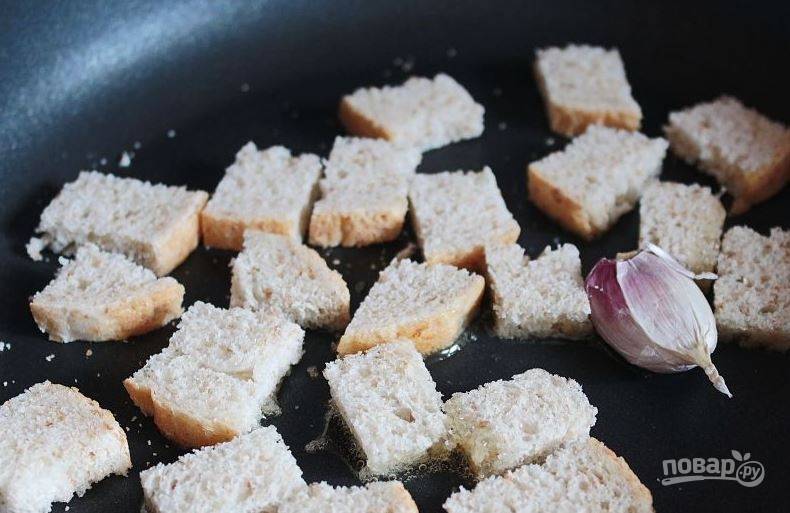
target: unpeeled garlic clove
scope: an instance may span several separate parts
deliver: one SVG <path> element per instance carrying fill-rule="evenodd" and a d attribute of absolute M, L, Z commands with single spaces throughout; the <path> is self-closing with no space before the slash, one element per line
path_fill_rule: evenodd
<path fill-rule="evenodd" d="M 686 371 L 698 365 L 703 369 L 715 388 L 728 396 L 732 396 L 709 356 L 716 349 L 717 337 L 716 322 L 708 301 L 693 280 L 702 278 L 711 279 L 717 277 L 711 273 L 697 275 L 687 270 L 659 247 L 649 245 L 634 256 L 621 261 L 602 259 L 595 266 L 585 281 L 585 288 L 590 302 L 592 322 L 602 338 L 632 364 L 655 372 L 666 373 Z"/>

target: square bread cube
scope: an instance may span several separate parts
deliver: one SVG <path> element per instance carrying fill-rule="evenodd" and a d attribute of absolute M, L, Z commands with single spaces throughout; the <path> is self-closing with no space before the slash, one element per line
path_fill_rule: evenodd
<path fill-rule="evenodd" d="M 674 153 L 691 164 L 696 164 L 703 170 L 716 178 L 734 199 L 731 209 L 731 214 L 741 214 L 780 191 L 790 179 L 790 129 L 781 123 L 773 121 L 756 111 L 748 108 L 732 97 L 723 96 L 713 101 L 699 104 L 670 114 L 668 126 L 663 127 Z"/>
<path fill-rule="evenodd" d="M 536 206 L 566 229 L 587 240 L 594 239 L 610 229 L 622 215 L 632 210 L 647 184 L 659 175 L 668 144 L 663 138 L 650 139 L 639 133 L 593 125 L 582 135 L 572 140 L 564 150 L 555 152 L 528 165 L 528 182 L 529 198 Z"/>
<path fill-rule="evenodd" d="M 92 244 L 79 247 L 73 260 L 66 260 L 54 278 L 44 289 L 33 296 L 30 303 L 31 312 L 40 330 L 47 333 L 51 341 L 68 342 L 75 340 L 96 341 L 121 340 L 157 329 L 181 315 L 184 287 L 171 277 L 159 278 L 150 270 L 136 264 L 122 254 L 104 252 Z"/>
<path fill-rule="evenodd" d="M 130 454 L 125 433 L 110 412 L 100 407 L 98 403 L 82 395 L 77 389 L 55 384 L 46 381 L 31 387 L 23 393 L 0 405 L 0 511 L 11 513 L 48 513 L 53 502 L 69 502 L 74 494 L 81 496 L 95 483 L 112 474 L 124 475 L 131 467 Z"/>
<path fill-rule="evenodd" d="M 176 462 L 169 464 L 159 464 L 140 473 L 140 478 L 144 494 L 144 505 L 149 513 L 274 513 L 287 498 L 306 487 L 300 468 L 280 435 L 274 427 L 262 427 L 227 442 L 183 455 Z"/>
<path fill-rule="evenodd" d="M 448 265 L 417 263 L 407 259 L 393 261 L 381 274 L 355 313 L 339 342 L 337 350 L 340 355 L 364 350 L 379 344 L 401 339 L 411 340 L 420 353 L 429 354 L 446 348 L 454 342 L 476 313 L 482 298 L 485 282 L 483 277 Z"/>
<path fill-rule="evenodd" d="M 543 97 L 552 131 L 570 137 L 583 133 L 589 125 L 598 124 L 630 130 L 639 130 L 642 117 L 641 109 L 632 96 L 631 88 L 627 80 L 622 59 L 617 49 L 608 50 L 603 48 L 584 45 L 569 45 L 564 48 L 553 47 L 537 50 L 534 68 L 539 89 Z"/>
<path fill-rule="evenodd" d="M 258 313 L 238 308 L 222 309 L 197 301 L 184 315 L 167 348 L 149 359 L 145 366 L 123 382 L 125 387 L 135 404 L 148 416 L 152 416 L 157 427 L 167 438 L 184 447 L 199 447 L 229 440 L 256 427 L 263 415 L 277 414 L 276 393 L 279 384 L 290 368 L 301 359 L 304 330 L 278 314 Z"/>
<path fill-rule="evenodd" d="M 334 487 L 323 482 L 310 485 L 307 489 L 296 494 L 280 506 L 278 513 L 418 513 L 417 507 L 409 493 L 399 481 L 368 482 L 365 486 L 339 487 Z"/>
<path fill-rule="evenodd" d="M 690 185 L 668 182 L 654 182 L 646 187 L 640 201 L 640 214 L 639 247 L 644 247 L 648 242 L 657 245 L 672 255 L 677 261 L 696 274 L 714 271 L 719 250 L 722 231 L 726 213 L 718 197 L 714 196 L 709 188 L 694 184 Z"/>
<path fill-rule="evenodd" d="M 563 445 L 588 436 L 591 427 L 595 424 L 597 409 L 590 404 L 580 385 L 576 381 L 551 374 L 542 369 L 531 369 L 510 379 L 491 382 L 469 392 L 453 394 L 444 407 L 448 420 L 450 441 L 461 449 L 472 469 L 479 477 L 496 474 L 542 459 Z"/>
<path fill-rule="evenodd" d="M 411 466 L 426 458 L 429 450 L 441 441 L 446 431 L 441 398 L 420 354 L 409 340 L 402 340 L 379 345 L 362 354 L 350 355 L 327 364 L 323 373 L 329 384 L 333 402 L 365 455 L 367 470 L 376 475 L 391 474 Z"/>
<path fill-rule="evenodd" d="M 484 110 L 461 85 L 448 75 L 439 73 L 434 78 L 412 77 L 399 86 L 385 86 L 381 88 L 361 88 L 342 98 L 339 109 L 339 119 L 350 134 L 363 137 L 382 138 L 403 146 L 411 146 L 425 151 L 447 145 L 451 143 L 480 136 L 484 128 L 483 122 Z"/>
<path fill-rule="evenodd" d="M 524 249 L 516 244 L 486 247 L 487 276 L 492 293 L 495 331 L 500 338 L 549 338 L 554 337 L 576 339 L 591 336 L 593 329 L 589 319 L 590 309 L 581 273 L 581 263 L 578 249 L 573 244 L 565 244 L 554 250 L 547 246 L 537 259 L 531 260 L 525 256 Z"/>
<path fill-rule="evenodd" d="M 350 317 L 350 294 L 346 283 L 338 272 L 330 269 L 322 257 L 314 250 L 288 237 L 248 229 L 245 233 L 244 248 L 232 264 L 231 305 L 249 309 L 273 309 L 278 310 L 301 326 L 307 328 L 322 328 L 330 330 L 339 330 L 346 326 Z"/>
<path fill-rule="evenodd" d="M 320 182 L 321 197 L 315 204 L 310 221 L 309 238 L 311 244 L 322 246 L 363 246 L 393 240 L 400 234 L 408 207 L 407 192 L 416 168 L 421 160 L 421 153 L 415 149 L 398 147 L 384 140 L 337 137 L 325 168 L 325 176 Z"/>
<path fill-rule="evenodd" d="M 746 347 L 763 347 L 783 351 L 790 349 L 790 232 L 776 227 L 772 229 L 769 236 L 764 236 L 745 226 L 736 226 L 725 232 L 718 260 L 718 279 L 714 284 L 714 307 L 719 335 L 722 340 L 736 340 Z"/>
<path fill-rule="evenodd" d="M 493 476 L 481 481 L 472 491 L 462 488 L 451 495 L 444 504 L 446 513 L 508 513 L 512 512 L 537 513 L 571 512 L 608 513 L 654 513 L 651 493 L 640 481 L 624 460 L 595 438 L 587 438 L 570 444 L 549 456 L 543 465 L 528 464 L 502 476 Z"/>
<path fill-rule="evenodd" d="M 78 246 L 91 242 L 105 250 L 124 254 L 139 264 L 149 268 L 159 276 L 166 275 L 181 263 L 197 246 L 199 238 L 199 214 L 208 199 L 207 193 L 200 191 L 189 191 L 184 187 L 168 186 L 91 171 L 82 171 L 75 182 L 66 183 L 61 191 L 43 211 L 36 232 L 42 234 L 42 241 L 55 252 L 72 253 Z"/>
<path fill-rule="evenodd" d="M 266 232 L 284 235 L 301 242 L 309 222 L 310 211 L 316 194 L 322 166 L 320 157 L 312 154 L 293 156 L 289 150 L 281 146 L 275 146 L 259 151 L 254 143 L 248 142 L 236 155 L 235 161 L 227 170 L 201 215 L 201 225 L 203 241 L 206 246 L 239 251 L 243 245 L 243 236 L 245 229 L 252 228 Z"/>
<path fill-rule="evenodd" d="M 508 210 L 497 184 L 496 179 L 490 168 L 486 167 L 481 172 L 444 172 L 436 174 L 419 174 L 414 178 L 409 195 L 412 211 L 412 221 L 425 261 L 429 263 L 443 263 L 478 271 L 484 270 L 484 245 L 501 243 L 505 244 L 515 242 L 520 234 L 520 227 Z"/>

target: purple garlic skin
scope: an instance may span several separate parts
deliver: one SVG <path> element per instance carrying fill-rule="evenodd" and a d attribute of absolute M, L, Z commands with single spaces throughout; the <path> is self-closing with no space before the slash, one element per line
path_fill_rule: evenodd
<path fill-rule="evenodd" d="M 622 261 L 603 259 L 596 264 L 585 281 L 585 288 L 590 302 L 592 322 L 600 336 L 630 363 L 657 373 L 682 372 L 700 365 L 717 389 L 729 396 L 729 390 L 710 359 L 710 354 L 716 349 L 717 335 L 715 319 L 707 300 L 693 280 L 699 277 L 711 278 L 710 274 L 695 276 L 658 247 L 650 246 L 633 257 Z"/>

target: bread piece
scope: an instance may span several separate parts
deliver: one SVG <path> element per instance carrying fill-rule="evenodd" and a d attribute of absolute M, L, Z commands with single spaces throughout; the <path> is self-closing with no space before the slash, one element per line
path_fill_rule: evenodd
<path fill-rule="evenodd" d="M 790 232 L 776 227 L 772 229 L 769 236 L 763 236 L 746 226 L 736 226 L 725 232 L 718 260 L 718 278 L 714 285 L 714 305 L 719 337 L 723 340 L 737 340 L 744 347 L 763 347 L 783 351 L 790 349 Z"/>
<path fill-rule="evenodd" d="M 125 434 L 110 412 L 100 407 L 98 403 L 82 395 L 78 390 L 46 381 L 33 386 L 20 395 L 8 400 L 0 406 L 0 511 L 10 513 L 48 513 L 53 502 L 69 502 L 75 492 L 80 497 L 95 483 L 112 474 L 124 475 L 131 467 L 130 454 Z"/>
<path fill-rule="evenodd" d="M 542 369 L 531 369 L 510 379 L 491 382 L 469 392 L 454 394 L 444 405 L 449 425 L 450 441 L 461 449 L 474 472 L 480 477 L 501 473 L 524 464 L 541 460 L 564 444 L 589 436 L 590 428 L 595 424 L 597 409 L 592 406 L 576 381 L 551 374 Z"/>
<path fill-rule="evenodd" d="M 77 340 L 96 341 L 121 340 L 159 328 L 182 314 L 182 301 L 185 288 L 171 277 L 157 278 L 153 272 L 136 264 L 121 254 L 104 252 L 92 244 L 79 247 L 73 260 L 65 260 L 55 277 L 43 290 L 35 294 L 30 303 L 31 312 L 41 331 L 48 333 L 50 340 L 62 342 Z"/>
<path fill-rule="evenodd" d="M 161 463 L 140 473 L 147 513 L 277 513 L 277 508 L 290 496 L 306 486 L 297 463 L 275 428 L 270 426 L 260 428 L 227 442 L 183 455 L 176 462 L 166 465 Z"/>
<path fill-rule="evenodd" d="M 565 228 L 588 240 L 598 237 L 609 229 L 624 214 L 632 210 L 647 184 L 659 175 L 668 143 L 662 138 L 649 139 L 642 134 L 594 125 L 582 135 L 573 140 L 564 150 L 553 153 L 528 165 L 528 180 L 529 198 L 535 205 Z"/>
<path fill-rule="evenodd" d="M 427 354 L 446 348 L 453 343 L 476 313 L 482 298 L 485 283 L 482 277 L 448 265 L 418 263 L 405 259 L 395 261 L 380 273 L 379 278 L 359 307 L 340 340 L 337 349 L 339 354 L 352 353 L 394 340 L 410 339 L 420 353 Z"/>
<path fill-rule="evenodd" d="M 358 486 L 346 487 L 333 487 L 323 482 L 311 485 L 304 491 L 298 493 L 280 506 L 278 513 L 418 513 L 417 507 L 409 493 L 400 481 L 390 481 L 386 482 L 372 482 L 363 487 Z"/>
<path fill-rule="evenodd" d="M 80 245 L 91 242 L 105 250 L 124 254 L 139 264 L 149 268 L 159 276 L 166 275 L 183 261 L 197 247 L 199 236 L 199 214 L 208 199 L 207 193 L 200 191 L 189 191 L 185 188 L 158 184 L 91 171 L 80 172 L 76 181 L 66 184 L 58 195 L 43 211 L 37 231 L 49 247 L 55 252 L 71 253 Z"/>
<path fill-rule="evenodd" d="M 463 488 L 451 495 L 443 506 L 447 513 L 624 513 L 653 513 L 651 493 L 639 480 L 623 459 L 619 457 L 595 438 L 587 438 L 565 447 L 549 457 L 544 465 L 525 465 L 503 476 L 493 476 L 482 481 L 471 491 Z"/>
<path fill-rule="evenodd" d="M 711 193 L 710 189 L 696 184 L 690 185 L 668 182 L 654 182 L 646 187 L 640 202 L 640 227 L 639 244 L 642 248 L 648 243 L 655 244 L 669 253 L 684 266 L 696 274 L 714 271 L 719 250 L 723 224 L 727 214 L 719 199 Z"/>
<path fill-rule="evenodd" d="M 552 131 L 570 137 L 584 132 L 588 126 L 596 123 L 631 130 L 639 130 L 642 117 L 641 109 L 632 96 L 631 88 L 627 80 L 622 59 L 617 49 L 607 50 L 603 48 L 584 45 L 569 45 L 564 48 L 555 47 L 537 50 L 534 69 L 538 85 L 544 100 Z"/>
<path fill-rule="evenodd" d="M 323 328 L 337 331 L 347 325 L 350 317 L 350 295 L 347 285 L 339 273 L 330 269 L 318 253 L 312 249 L 284 236 L 269 234 L 249 229 L 245 234 L 244 248 L 232 264 L 231 305 L 251 309 L 277 309 L 304 328 Z"/>
<path fill-rule="evenodd" d="M 147 415 L 152 416 L 161 433 L 183 447 L 199 447 L 229 440 L 256 427 L 264 413 L 270 414 L 276 411 L 275 395 L 280 381 L 294 364 L 301 358 L 304 331 L 278 314 L 256 313 L 238 308 L 222 309 L 197 301 L 184 315 L 167 348 L 162 352 L 150 358 L 144 367 L 123 382 L 133 402 Z"/>
<path fill-rule="evenodd" d="M 578 249 L 573 244 L 565 244 L 554 250 L 547 246 L 537 259 L 531 260 L 525 256 L 523 248 L 516 244 L 486 247 L 487 276 L 492 293 L 495 331 L 498 336 L 504 338 L 548 338 L 555 337 L 575 339 L 591 336 L 593 330 L 589 319 L 590 309 L 581 274 L 581 263 Z"/>
<path fill-rule="evenodd" d="M 782 124 L 771 120 L 754 110 L 745 107 L 735 98 L 723 96 L 711 102 L 704 103 L 670 114 L 668 124 L 664 129 L 673 151 L 690 164 L 695 164 L 718 180 L 734 198 L 731 214 L 741 214 L 780 191 L 790 179 L 790 129 Z"/>
<path fill-rule="evenodd" d="M 394 473 L 418 462 L 426 457 L 428 450 L 440 441 L 445 434 L 445 417 L 441 410 L 441 397 L 421 357 L 410 341 L 402 340 L 380 345 L 363 354 L 353 355 L 338 359 L 325 365 L 324 375 L 329 383 L 332 400 L 366 456 L 368 470 L 375 475 Z"/>
<path fill-rule="evenodd" d="M 520 227 L 508 210 L 496 182 L 496 178 L 490 168 L 486 167 L 480 172 L 444 172 L 436 174 L 418 174 L 413 181 L 409 194 L 412 210 L 412 222 L 425 259 L 428 263 L 446 263 L 480 272 L 484 269 L 483 247 L 488 244 L 514 243 L 520 234 Z"/>
<path fill-rule="evenodd" d="M 317 184 L 321 174 L 321 159 L 312 153 L 293 157 L 289 150 L 281 146 L 275 146 L 259 151 L 253 142 L 248 142 L 236 155 L 236 160 L 227 170 L 201 215 L 201 227 L 204 245 L 238 251 L 242 249 L 244 230 L 248 228 L 284 235 L 301 242 L 308 225 L 311 208 L 317 192 Z"/>
<path fill-rule="evenodd" d="M 316 202 L 310 221 L 310 244 L 322 246 L 361 246 L 393 240 L 400 234 L 408 207 L 407 192 L 416 168 L 422 159 L 419 150 L 408 148 L 400 148 L 385 140 L 337 137 L 325 169 L 325 177 L 320 181 L 321 199 Z"/>
<path fill-rule="evenodd" d="M 480 136 L 484 128 L 483 124 L 484 108 L 473 100 L 467 91 L 450 76 L 439 73 L 432 79 L 413 76 L 400 86 L 385 86 L 381 88 L 361 88 L 341 99 L 339 110 L 340 120 L 350 134 L 364 137 L 383 138 L 403 146 L 412 146 L 424 151 L 441 147 L 451 143 Z"/>

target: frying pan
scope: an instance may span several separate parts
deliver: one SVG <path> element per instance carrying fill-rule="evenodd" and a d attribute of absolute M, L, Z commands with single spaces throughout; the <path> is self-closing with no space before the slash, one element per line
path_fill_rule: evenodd
<path fill-rule="evenodd" d="M 248 140 L 326 155 L 335 135 L 343 132 L 335 119 L 338 99 L 358 86 L 400 82 L 409 74 L 431 75 L 442 70 L 456 77 L 487 110 L 484 137 L 426 153 L 419 172 L 493 167 L 508 207 L 522 226 L 521 244 L 534 256 L 546 245 L 569 241 L 580 246 L 585 274 L 599 258 L 636 247 L 639 214 L 628 213 L 603 238 L 588 244 L 563 231 L 526 201 L 525 163 L 563 146 L 565 141 L 549 132 L 530 66 L 535 47 L 578 42 L 620 47 L 635 96 L 644 109 L 644 132 L 657 137 L 669 111 L 728 92 L 779 121 L 790 121 L 788 94 L 789 6 L 788 2 L 739 4 L 727 2 L 513 1 L 280 1 L 133 0 L 122 2 L 74 0 L 67 2 L 1 2 L 0 33 L 0 339 L 12 345 L 0 354 L 0 402 L 45 379 L 74 386 L 112 411 L 128 432 L 134 467 L 127 478 L 109 477 L 69 504 L 69 512 L 139 513 L 142 495 L 137 472 L 157 462 L 171 462 L 182 452 L 168 443 L 130 401 L 120 382 L 166 345 L 173 326 L 121 343 L 51 343 L 35 328 L 26 299 L 51 279 L 58 259 L 33 263 L 23 250 L 46 203 L 83 168 L 212 191 L 237 150 Z M 592 433 L 625 459 L 652 492 L 657 511 L 786 511 L 790 420 L 790 359 L 784 354 L 721 344 L 712 357 L 735 395 L 730 400 L 712 389 L 699 369 L 676 375 L 653 375 L 628 365 L 601 342 L 503 341 L 489 335 L 483 318 L 462 350 L 445 359 L 428 359 L 429 369 L 444 396 L 536 367 L 578 380 L 600 413 Z M 295 454 L 308 482 L 324 480 L 339 486 L 359 483 L 351 466 L 335 451 L 308 453 L 304 445 L 322 434 L 328 391 L 325 381 L 307 373 L 333 358 L 332 334 L 309 332 L 305 355 L 278 393 L 283 414 L 271 419 Z M 731 481 L 704 481 L 664 487 L 663 460 L 687 458 L 732 458 L 732 449 L 764 464 L 765 480 L 752 489 Z M 198 299 L 228 305 L 230 253 L 200 248 L 172 274 L 186 286 L 186 306 Z M 397 242 L 358 249 L 336 249 L 324 254 L 350 285 L 354 309 L 384 264 L 414 236 L 407 229 Z M 423 512 L 440 511 L 443 500 L 465 481 L 448 471 L 409 477 L 405 483 Z M 788 226 L 788 189 L 726 225 L 744 223 L 764 233 L 772 226 Z M 661 178 L 714 185 L 708 177 L 668 154 Z M 134 152 L 130 167 L 117 166 L 122 151 Z"/>

